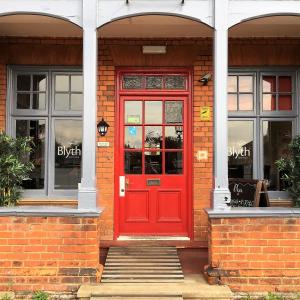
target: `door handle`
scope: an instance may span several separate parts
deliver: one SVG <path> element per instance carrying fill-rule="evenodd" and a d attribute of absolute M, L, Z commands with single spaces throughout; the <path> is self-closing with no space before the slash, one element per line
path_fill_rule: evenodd
<path fill-rule="evenodd" d="M 119 176 L 119 196 L 121 197 L 125 197 L 125 176 Z"/>

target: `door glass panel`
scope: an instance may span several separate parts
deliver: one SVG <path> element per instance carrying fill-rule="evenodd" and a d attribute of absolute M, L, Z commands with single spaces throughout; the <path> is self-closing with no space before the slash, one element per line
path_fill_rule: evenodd
<path fill-rule="evenodd" d="M 182 174 L 183 172 L 183 163 L 182 152 L 166 152 L 165 155 L 165 173 L 168 174 Z"/>
<path fill-rule="evenodd" d="M 125 174 L 142 174 L 142 152 L 125 152 L 125 160 L 124 162 Z"/>
<path fill-rule="evenodd" d="M 183 126 L 166 126 L 165 129 L 165 148 L 168 149 L 180 149 L 182 148 L 183 140 Z"/>
<path fill-rule="evenodd" d="M 162 89 L 163 85 L 163 77 L 161 76 L 147 76 L 146 79 L 146 89 Z"/>
<path fill-rule="evenodd" d="M 143 85 L 143 82 L 144 76 L 138 75 L 124 75 L 123 80 L 123 88 L 126 89 L 142 89 Z"/>
<path fill-rule="evenodd" d="M 30 91 L 31 87 L 31 76 L 29 75 L 18 75 L 17 78 L 17 90 L 20 91 Z"/>
<path fill-rule="evenodd" d="M 83 90 L 83 83 L 82 76 L 80 75 L 72 75 L 71 78 L 71 91 L 74 92 L 82 92 Z"/>
<path fill-rule="evenodd" d="M 162 109 L 162 101 L 145 101 L 145 123 L 148 124 L 161 124 L 162 122 L 162 114 L 163 116 Z"/>
<path fill-rule="evenodd" d="M 276 92 L 276 76 L 263 76 L 263 92 L 271 93 Z"/>
<path fill-rule="evenodd" d="M 253 76 L 239 76 L 239 90 L 240 94 L 241 92 L 252 93 L 253 91 Z"/>
<path fill-rule="evenodd" d="M 55 98 L 55 110 L 64 111 L 69 110 L 69 95 L 68 93 L 64 94 L 60 93 L 56 93 Z"/>
<path fill-rule="evenodd" d="M 278 110 L 292 110 L 292 96 L 290 95 L 279 95 L 278 100 Z"/>
<path fill-rule="evenodd" d="M 165 77 L 165 88 L 168 89 L 185 89 L 186 87 L 186 78 L 185 76 L 171 75 Z"/>
<path fill-rule="evenodd" d="M 291 76 L 279 76 L 279 92 L 292 92 L 292 80 Z"/>
<path fill-rule="evenodd" d="M 83 95 L 81 94 L 71 94 L 71 110 L 81 111 L 82 110 L 83 102 Z"/>
<path fill-rule="evenodd" d="M 166 101 L 165 104 L 165 121 L 167 124 L 178 123 L 182 123 L 183 119 L 183 105 L 182 101 Z"/>
<path fill-rule="evenodd" d="M 145 174 L 162 174 L 162 153 L 158 151 L 154 152 L 145 152 Z"/>
<path fill-rule="evenodd" d="M 237 76 L 228 76 L 228 92 L 237 93 Z"/>
<path fill-rule="evenodd" d="M 67 75 L 56 75 L 55 78 L 55 90 L 58 91 L 66 92 L 69 91 L 69 76 Z"/>
<path fill-rule="evenodd" d="M 129 149 L 133 149 L 142 148 L 142 127 L 140 126 L 126 126 L 125 129 L 125 135 L 124 148 Z"/>
<path fill-rule="evenodd" d="M 237 111 L 237 94 L 228 94 L 228 110 L 231 111 Z"/>
<path fill-rule="evenodd" d="M 30 94 L 24 94 L 18 93 L 17 96 L 17 109 L 30 109 Z"/>
<path fill-rule="evenodd" d="M 228 173 L 230 178 L 239 178 L 252 179 L 253 175 L 253 121 L 228 121 Z"/>
<path fill-rule="evenodd" d="M 125 123 L 128 124 L 142 124 L 142 101 L 126 101 L 125 104 Z"/>
<path fill-rule="evenodd" d="M 161 149 L 162 147 L 162 127 L 160 126 L 145 126 L 145 148 L 156 148 Z"/>
<path fill-rule="evenodd" d="M 246 111 L 252 111 L 253 109 L 253 94 L 239 94 L 239 110 Z"/>
<path fill-rule="evenodd" d="M 80 181 L 81 173 L 81 164 L 82 142 L 82 120 L 58 119 L 60 120 L 55 120 L 55 124 L 54 128 L 55 134 L 55 176 L 54 189 L 77 189 Z"/>
<path fill-rule="evenodd" d="M 29 175 L 30 180 L 24 180 L 21 186 L 25 189 L 44 189 L 45 167 L 45 143 L 46 125 L 45 120 L 16 120 L 16 137 L 23 137 L 28 136 L 32 137 L 33 141 L 33 152 L 28 155 L 27 159 L 33 162 L 35 167 L 33 171 Z"/>
<path fill-rule="evenodd" d="M 271 94 L 264 94 L 263 97 L 263 110 L 266 111 L 272 111 L 276 110 L 276 96 Z"/>
<path fill-rule="evenodd" d="M 33 94 L 33 99 L 32 108 L 34 109 L 41 110 L 45 110 L 46 106 L 46 97 L 45 93 L 35 93 L 37 94 Z"/>
<path fill-rule="evenodd" d="M 33 75 L 33 91 L 38 91 L 42 92 L 46 91 L 46 76 L 44 75 Z"/>
<path fill-rule="evenodd" d="M 264 178 L 268 180 L 268 190 L 283 190 L 286 188 L 281 178 L 282 176 L 275 165 L 275 161 L 284 156 L 288 153 L 288 145 L 291 141 L 292 137 L 292 121 L 263 121 L 263 142 L 264 174 Z"/>

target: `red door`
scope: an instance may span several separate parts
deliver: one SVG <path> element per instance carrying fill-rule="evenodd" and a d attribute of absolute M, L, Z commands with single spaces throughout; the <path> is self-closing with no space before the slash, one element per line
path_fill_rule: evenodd
<path fill-rule="evenodd" d="M 189 213 L 188 162 L 188 144 L 190 137 L 188 133 L 188 96 L 167 95 L 152 95 L 148 93 L 143 95 L 124 95 L 119 97 L 119 117 L 120 123 L 118 165 L 118 174 L 117 183 L 118 187 L 116 201 L 118 230 L 117 235 L 134 235 L 138 236 L 149 235 L 189 236 Z"/>

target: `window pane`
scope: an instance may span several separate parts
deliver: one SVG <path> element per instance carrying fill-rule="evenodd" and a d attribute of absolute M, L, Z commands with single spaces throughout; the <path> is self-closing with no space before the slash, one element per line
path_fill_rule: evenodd
<path fill-rule="evenodd" d="M 71 110 L 81 111 L 82 110 L 83 102 L 83 95 L 81 94 L 71 94 Z"/>
<path fill-rule="evenodd" d="M 279 95 L 278 102 L 278 110 L 292 110 L 292 96 L 290 95 Z"/>
<path fill-rule="evenodd" d="M 31 76 L 29 75 L 18 75 L 17 78 L 17 90 L 20 91 L 30 91 L 31 80 Z"/>
<path fill-rule="evenodd" d="M 82 75 L 72 75 L 71 78 L 71 91 L 74 92 L 82 92 L 83 90 L 83 84 Z"/>
<path fill-rule="evenodd" d="M 162 101 L 145 101 L 145 123 L 148 124 L 161 124 L 162 122 L 162 114 L 163 116 L 162 109 Z"/>
<path fill-rule="evenodd" d="M 18 93 L 17 96 L 17 109 L 30 109 L 30 94 L 22 94 Z"/>
<path fill-rule="evenodd" d="M 288 145 L 291 141 L 292 137 L 292 121 L 263 121 L 263 140 L 264 174 L 264 178 L 268 180 L 269 185 L 268 188 L 270 190 L 285 190 L 285 185 L 281 178 L 282 174 L 279 173 L 277 168 L 275 165 L 275 161 L 286 154 L 287 154 L 288 150 Z"/>
<path fill-rule="evenodd" d="M 126 89 L 142 89 L 143 85 L 143 80 L 144 76 L 138 75 L 125 75 L 123 78 L 123 88 Z"/>
<path fill-rule="evenodd" d="M 158 151 L 154 152 L 145 152 L 145 174 L 162 174 L 162 153 Z"/>
<path fill-rule="evenodd" d="M 268 93 L 272 92 L 276 92 L 276 76 L 263 76 L 263 92 L 267 92 Z"/>
<path fill-rule="evenodd" d="M 20 137 L 29 136 L 33 138 L 33 151 L 28 157 L 29 160 L 32 161 L 35 167 L 29 176 L 31 178 L 28 180 L 24 180 L 22 186 L 23 188 L 28 189 L 44 189 L 45 164 L 45 144 L 46 124 L 44 120 L 16 120 L 16 137 Z"/>
<path fill-rule="evenodd" d="M 146 89 L 162 89 L 163 85 L 163 80 L 162 76 L 147 76 L 146 79 Z"/>
<path fill-rule="evenodd" d="M 228 94 L 228 110 L 231 111 L 237 111 L 237 94 Z"/>
<path fill-rule="evenodd" d="M 45 110 L 46 108 L 46 97 L 45 93 L 40 93 L 36 94 L 33 94 L 33 99 L 32 108 L 34 109 L 41 110 Z"/>
<path fill-rule="evenodd" d="M 67 75 L 56 75 L 55 78 L 55 90 L 58 91 L 69 91 L 69 76 Z"/>
<path fill-rule="evenodd" d="M 181 126 L 166 126 L 165 129 L 165 148 L 168 149 L 181 149 L 183 144 L 183 127 Z"/>
<path fill-rule="evenodd" d="M 183 172 L 183 167 L 182 152 L 166 152 L 165 155 L 165 173 L 168 174 L 182 174 Z"/>
<path fill-rule="evenodd" d="M 239 94 L 239 110 L 246 111 L 252 111 L 253 109 L 253 94 Z"/>
<path fill-rule="evenodd" d="M 292 92 L 292 80 L 291 76 L 279 76 L 279 92 Z"/>
<path fill-rule="evenodd" d="M 69 94 L 58 94 L 58 92 L 55 96 L 55 110 L 64 111 L 69 110 Z"/>
<path fill-rule="evenodd" d="M 230 178 L 242 178 L 251 179 L 253 175 L 253 121 L 228 121 L 228 172 Z"/>
<path fill-rule="evenodd" d="M 142 127 L 138 126 L 126 126 L 125 129 L 125 136 L 124 147 L 127 149 L 131 149 L 142 148 Z"/>
<path fill-rule="evenodd" d="M 33 91 L 46 91 L 46 76 L 44 75 L 33 75 Z"/>
<path fill-rule="evenodd" d="M 237 91 L 237 76 L 228 76 L 228 92 L 232 93 L 236 93 Z"/>
<path fill-rule="evenodd" d="M 176 123 L 182 123 L 183 119 L 183 105 L 182 101 L 166 101 L 165 104 L 165 123 L 169 124 Z"/>
<path fill-rule="evenodd" d="M 130 124 L 142 124 L 142 101 L 126 101 L 125 104 L 125 123 Z"/>
<path fill-rule="evenodd" d="M 145 126 L 145 148 L 156 148 L 161 149 L 162 147 L 162 127 L 160 126 Z"/>
<path fill-rule="evenodd" d="M 249 93 L 253 92 L 253 76 L 239 76 L 239 92 L 249 92 Z"/>
<path fill-rule="evenodd" d="M 125 160 L 124 164 L 125 170 L 125 174 L 142 174 L 142 152 L 125 152 Z"/>
<path fill-rule="evenodd" d="M 264 94 L 263 97 L 263 110 L 266 111 L 272 111 L 276 110 L 276 96 L 274 95 L 268 94 Z"/>
<path fill-rule="evenodd" d="M 54 128 L 55 132 L 55 170 L 54 189 L 77 189 L 80 181 L 81 175 L 81 165 L 82 143 L 82 120 L 74 120 L 66 119 L 64 120 L 55 120 L 55 124 Z"/>
<path fill-rule="evenodd" d="M 165 88 L 168 89 L 185 89 L 186 87 L 186 77 L 184 76 L 172 75 L 170 76 L 166 76 L 165 79 Z"/>

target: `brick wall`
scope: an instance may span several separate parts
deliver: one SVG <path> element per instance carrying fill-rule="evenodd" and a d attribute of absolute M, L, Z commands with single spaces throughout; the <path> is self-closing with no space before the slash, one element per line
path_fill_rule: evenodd
<path fill-rule="evenodd" d="M 219 279 L 223 284 L 227 284 L 233 291 L 252 292 L 266 291 L 277 292 L 300 292 L 300 218 L 280 217 L 273 217 L 265 218 L 261 217 L 259 218 L 213 218 L 210 220 L 209 245 L 209 263 L 214 268 L 207 271 L 211 275 L 210 280 L 216 283 Z"/>
<path fill-rule="evenodd" d="M 99 264 L 99 223 L 98 218 L 86 217 L 30 217 L 0 216 L 0 291 L 10 290 L 18 292 L 42 290 L 47 291 L 70 292 L 75 292 L 81 284 L 95 282 L 97 277 L 97 271 Z"/>

